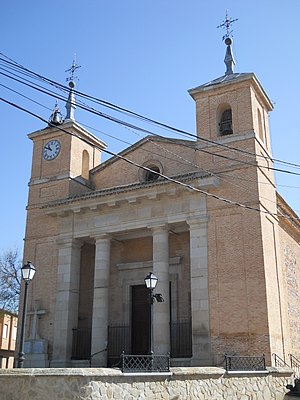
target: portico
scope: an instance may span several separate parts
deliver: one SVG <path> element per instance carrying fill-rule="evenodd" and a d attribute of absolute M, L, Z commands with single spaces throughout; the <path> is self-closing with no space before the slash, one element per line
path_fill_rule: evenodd
<path fill-rule="evenodd" d="M 170 352 L 174 359 L 186 357 L 192 365 L 194 359 L 205 364 L 210 357 L 208 308 L 207 221 L 205 206 L 205 199 L 198 193 L 192 196 L 181 193 L 180 197 L 175 196 L 173 188 L 165 188 L 153 203 L 149 193 L 145 193 L 133 202 L 127 194 L 127 198 L 122 194 L 105 200 L 99 196 L 99 205 L 92 206 L 83 198 L 80 205 L 70 202 L 64 206 L 55 204 L 46 211 L 60 221 L 59 262 L 57 279 L 58 285 L 57 302 L 55 316 L 55 327 L 53 366 L 66 365 L 76 365 L 75 343 L 81 331 L 85 331 L 85 341 L 90 341 L 86 348 L 86 359 L 92 358 L 92 366 L 105 366 L 115 360 L 122 351 L 144 352 L 135 341 L 135 299 L 139 287 L 145 315 L 147 306 L 147 296 L 143 305 L 143 296 L 144 278 L 150 270 L 159 278 L 156 291 L 163 294 L 165 302 L 154 305 L 154 350 L 158 355 Z M 85 236 L 86 227 L 93 227 L 94 235 Z M 155 211 L 157 215 L 154 222 L 151 216 Z"/>

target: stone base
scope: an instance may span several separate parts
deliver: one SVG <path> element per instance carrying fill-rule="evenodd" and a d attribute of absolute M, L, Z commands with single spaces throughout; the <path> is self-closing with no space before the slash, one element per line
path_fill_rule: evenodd
<path fill-rule="evenodd" d="M 71 360 L 72 369 L 73 368 L 90 368 L 91 364 L 90 366 L 90 360 Z"/>
<path fill-rule="evenodd" d="M 48 349 L 48 341 L 44 339 L 31 339 L 26 341 L 25 341 L 24 345 L 25 357 L 24 368 L 49 368 Z"/>
<path fill-rule="evenodd" d="M 187 367 L 191 366 L 191 358 L 171 358 L 170 361 L 171 367 Z"/>
<path fill-rule="evenodd" d="M 25 354 L 25 358 L 24 365 L 25 368 L 48 368 L 49 366 L 48 354 L 38 354 L 28 353 L 30 354 Z"/>
<path fill-rule="evenodd" d="M 72 365 L 72 361 L 67 362 L 66 360 L 51 360 L 50 365 L 51 368 L 56 369 L 72 368 L 76 367 L 76 365 Z"/>
<path fill-rule="evenodd" d="M 149 400 L 158 399 L 186 399 L 201 400 L 206 399 L 215 400 L 224 399 L 228 400 L 239 399 L 268 400 L 286 400 L 293 397 L 287 396 L 288 389 L 286 389 L 286 384 L 293 384 L 292 370 L 280 368 L 269 368 L 264 375 L 254 372 L 250 374 L 232 374 L 228 375 L 223 368 L 207 367 L 182 368 L 171 368 L 170 377 L 163 374 L 138 374 L 129 376 L 124 374 L 118 369 L 102 368 L 78 368 L 20 369 L 0 370 L 1 399 L 20 400 L 20 392 L 23 399 L 38 400 L 51 400 L 74 399 L 88 400 L 93 399 L 145 399 Z"/>

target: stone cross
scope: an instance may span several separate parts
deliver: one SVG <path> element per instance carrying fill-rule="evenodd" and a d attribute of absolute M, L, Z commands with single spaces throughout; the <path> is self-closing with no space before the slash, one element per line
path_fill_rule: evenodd
<path fill-rule="evenodd" d="M 27 314 L 31 316 L 31 326 L 30 335 L 29 339 L 35 340 L 40 338 L 38 331 L 38 320 L 40 316 L 45 315 L 47 311 L 45 310 L 39 310 L 39 302 L 40 301 L 36 300 L 34 302 L 34 308 L 33 310 L 28 312 Z"/>

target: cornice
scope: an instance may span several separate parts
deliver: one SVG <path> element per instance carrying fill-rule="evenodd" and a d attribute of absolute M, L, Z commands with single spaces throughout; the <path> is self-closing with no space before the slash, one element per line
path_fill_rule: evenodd
<path fill-rule="evenodd" d="M 142 198 L 146 198 L 153 200 L 162 195 L 175 196 L 180 188 L 181 191 L 185 187 L 175 182 L 162 179 L 153 182 L 135 183 L 129 185 L 103 189 L 89 192 L 70 198 L 62 199 L 50 202 L 41 207 L 49 214 L 63 213 L 69 211 L 78 213 L 85 208 L 92 210 L 96 210 L 99 206 L 118 207 L 121 201 L 125 201 L 132 204 L 139 202 Z M 198 189 L 205 190 L 219 186 L 219 179 L 209 174 L 205 174 L 197 172 L 193 172 L 185 175 L 177 176 L 172 178 L 183 183 L 190 181 L 194 181 L 193 186 Z M 194 193 L 200 193 L 196 191 Z"/>

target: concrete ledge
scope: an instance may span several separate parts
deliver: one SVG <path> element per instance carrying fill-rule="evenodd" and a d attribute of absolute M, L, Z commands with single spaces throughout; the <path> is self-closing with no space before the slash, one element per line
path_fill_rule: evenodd
<path fill-rule="evenodd" d="M 172 376 L 172 372 L 152 372 L 144 373 L 146 372 L 137 373 L 139 372 L 136 372 L 132 373 L 123 373 L 123 376 L 138 376 L 143 377 L 141 376 L 148 377 L 155 377 L 159 376 L 163 377 L 168 376 Z"/>
<path fill-rule="evenodd" d="M 226 371 L 226 374 L 232 376 L 251 376 L 268 375 L 269 373 L 269 371 L 267 370 L 257 370 L 259 371 L 247 370 L 243 371 L 241 370 L 238 370 L 234 371 Z"/>
<path fill-rule="evenodd" d="M 65 377 L 70 376 L 99 376 L 97 377 L 106 376 L 123 376 L 122 372 L 118 369 L 108 368 L 24 368 L 20 369 L 14 368 L 16 369 L 0 369 L 0 378 L 3 376 L 45 376 L 61 376 Z"/>
<path fill-rule="evenodd" d="M 176 378 L 180 377 L 184 377 L 187 379 L 206 379 L 213 378 L 211 379 L 221 378 L 226 372 L 226 370 L 222 368 L 214 367 L 174 367 L 169 369 L 172 371 L 174 377 Z"/>
<path fill-rule="evenodd" d="M 185 377 L 188 379 L 206 379 L 210 378 L 214 379 L 223 377 L 227 375 L 244 376 L 250 376 L 248 375 L 256 376 L 272 374 L 277 376 L 288 377 L 293 374 L 293 370 L 289 368 L 270 367 L 263 371 L 227 371 L 223 368 L 215 367 L 170 367 L 170 373 L 122 373 L 121 369 L 113 368 L 28 368 L 0 369 L 0 378 L 6 376 L 36 376 L 34 377 L 43 376 L 62 376 L 66 377 L 71 376 L 102 377 L 102 376 L 106 377 L 110 376 L 114 377 L 121 376 L 172 376 L 176 379 L 178 377 Z"/>

